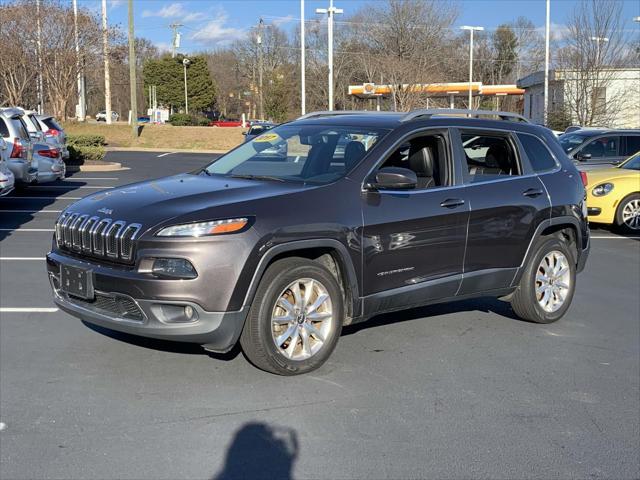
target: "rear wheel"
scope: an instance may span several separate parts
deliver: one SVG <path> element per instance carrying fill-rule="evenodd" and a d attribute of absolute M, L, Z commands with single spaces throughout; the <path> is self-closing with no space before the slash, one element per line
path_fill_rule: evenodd
<path fill-rule="evenodd" d="M 276 262 L 267 269 L 260 283 L 240 339 L 243 351 L 249 360 L 260 369 L 282 375 L 294 375 L 309 372 L 321 366 L 328 358 L 334 349 L 340 335 L 343 319 L 343 296 L 335 277 L 323 266 L 310 260 L 299 258 L 288 258 Z"/>
<path fill-rule="evenodd" d="M 620 203 L 617 209 L 615 222 L 617 227 L 621 230 L 627 233 L 640 233 L 640 194 L 634 193 L 624 198 Z"/>
<path fill-rule="evenodd" d="M 575 289 L 576 273 L 576 264 L 573 252 L 565 242 L 555 237 L 545 237 L 539 242 L 535 254 L 531 259 L 511 300 L 512 307 L 517 315 L 522 319 L 538 323 L 550 323 L 556 321 L 562 317 L 570 306 Z"/>

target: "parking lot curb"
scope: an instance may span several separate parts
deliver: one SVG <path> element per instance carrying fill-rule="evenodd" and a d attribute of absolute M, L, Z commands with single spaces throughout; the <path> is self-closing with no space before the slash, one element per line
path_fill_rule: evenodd
<path fill-rule="evenodd" d="M 166 152 L 179 153 L 192 153 L 215 154 L 222 154 L 226 153 L 231 149 L 223 150 L 211 150 L 189 149 L 161 148 L 148 148 L 142 147 L 138 148 L 130 147 L 106 147 L 104 151 L 109 152 L 155 152 L 162 153 Z"/>
<path fill-rule="evenodd" d="M 67 172 L 78 172 L 80 171 L 85 172 L 106 172 L 113 171 L 126 170 L 129 168 L 122 167 L 121 163 L 115 162 L 106 162 L 105 164 L 99 165 L 91 165 L 69 166 L 67 168 Z"/>

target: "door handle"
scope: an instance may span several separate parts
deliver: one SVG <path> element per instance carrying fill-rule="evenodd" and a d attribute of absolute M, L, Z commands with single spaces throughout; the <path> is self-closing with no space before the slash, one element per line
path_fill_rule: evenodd
<path fill-rule="evenodd" d="M 464 205 L 465 201 L 463 199 L 459 199 L 455 198 L 457 199 L 447 199 L 440 203 L 440 206 L 444 208 L 454 208 L 459 206 Z"/>
<path fill-rule="evenodd" d="M 544 193 L 541 189 L 531 188 L 523 192 L 523 196 L 534 198 L 539 196 L 543 194 Z"/>

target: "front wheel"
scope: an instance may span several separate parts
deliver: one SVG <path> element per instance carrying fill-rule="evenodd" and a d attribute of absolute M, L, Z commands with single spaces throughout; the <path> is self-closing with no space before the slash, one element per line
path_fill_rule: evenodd
<path fill-rule="evenodd" d="M 538 323 L 551 323 L 556 321 L 564 315 L 570 306 L 575 291 L 576 275 L 576 264 L 573 253 L 565 242 L 555 237 L 545 237 L 539 243 L 535 254 L 531 259 L 522 276 L 520 283 L 511 300 L 512 307 L 517 315 L 522 319 Z"/>
<path fill-rule="evenodd" d="M 276 262 L 267 269 L 259 285 L 240 339 L 244 354 L 254 365 L 263 370 L 280 375 L 294 375 L 309 372 L 321 366 L 333 352 L 341 332 L 344 308 L 342 292 L 334 276 L 324 267 L 316 262 L 301 258 L 287 258 Z"/>
<path fill-rule="evenodd" d="M 640 233 L 640 194 L 634 193 L 624 198 L 620 203 L 617 209 L 615 222 L 617 227 L 624 232 L 637 234 Z"/>

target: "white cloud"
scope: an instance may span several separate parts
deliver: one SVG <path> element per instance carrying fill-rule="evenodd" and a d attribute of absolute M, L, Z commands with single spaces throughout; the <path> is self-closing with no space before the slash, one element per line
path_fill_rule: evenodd
<path fill-rule="evenodd" d="M 270 22 L 274 25 L 277 26 L 281 26 L 289 23 L 295 20 L 294 16 L 290 14 L 285 17 L 276 17 Z"/>
<path fill-rule="evenodd" d="M 567 37 L 570 33 L 569 29 L 567 25 L 550 22 L 550 26 L 551 38 L 557 40 L 561 40 Z M 540 35 L 544 36 L 546 31 L 544 26 L 536 28 L 536 30 Z"/>
<path fill-rule="evenodd" d="M 172 47 L 171 43 L 167 42 L 155 42 L 154 44 L 158 49 L 161 54 L 163 53 L 170 52 L 172 51 Z"/>
<path fill-rule="evenodd" d="M 202 20 L 206 18 L 206 14 L 202 12 L 193 12 L 185 15 L 182 19 L 182 21 L 186 23 L 189 22 L 194 22 Z"/>
<path fill-rule="evenodd" d="M 225 44 L 241 38 L 247 34 L 243 30 L 232 27 L 226 26 L 228 18 L 227 14 L 221 10 L 217 14 L 215 19 L 209 21 L 192 34 L 190 38 L 195 41 L 202 44 Z"/>
<path fill-rule="evenodd" d="M 124 0 L 110 0 L 109 3 L 110 10 L 111 9 L 115 9 L 124 4 Z"/>
<path fill-rule="evenodd" d="M 159 11 L 144 10 L 142 14 L 143 17 L 152 17 L 171 18 L 178 17 L 188 14 L 181 3 L 173 3 L 163 7 Z"/>

